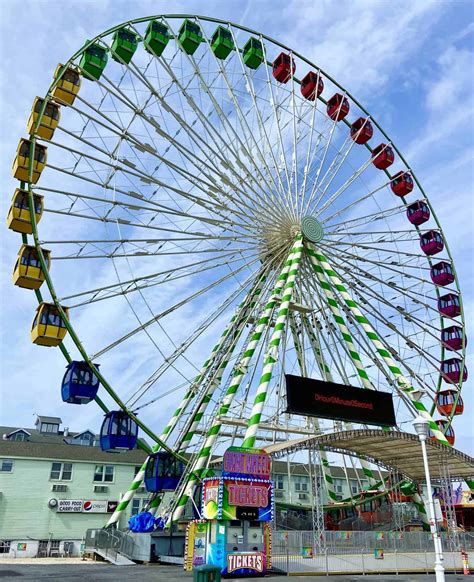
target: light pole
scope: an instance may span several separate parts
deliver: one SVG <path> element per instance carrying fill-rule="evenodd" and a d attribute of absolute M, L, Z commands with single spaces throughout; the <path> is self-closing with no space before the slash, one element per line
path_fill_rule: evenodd
<path fill-rule="evenodd" d="M 444 582 L 445 578 L 443 560 L 444 562 L 441 538 L 439 534 L 435 514 L 434 503 L 432 493 L 431 482 L 426 447 L 426 441 L 428 434 L 428 421 L 419 416 L 413 421 L 413 425 L 421 443 L 423 460 L 427 489 L 429 512 L 430 529 L 432 534 L 435 552 L 435 574 L 436 582 Z"/>

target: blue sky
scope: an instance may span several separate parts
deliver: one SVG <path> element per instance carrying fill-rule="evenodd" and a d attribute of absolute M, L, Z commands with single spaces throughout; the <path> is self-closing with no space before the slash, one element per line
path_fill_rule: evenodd
<path fill-rule="evenodd" d="M 438 215 L 455 261 L 463 294 L 467 322 L 473 321 L 474 302 L 473 291 L 473 142 L 474 116 L 473 57 L 474 20 L 472 2 L 467 1 L 375 1 L 308 2 L 300 1 L 207 2 L 204 9 L 201 2 L 95 1 L 10 1 L 0 3 L 2 73 L 0 78 L 2 119 L 0 149 L 2 159 L 0 213 L 5 217 L 15 182 L 10 176 L 10 166 L 19 138 L 25 134 L 25 126 L 33 98 L 46 92 L 57 63 L 64 61 L 89 38 L 116 24 L 129 19 L 161 13 L 198 13 L 243 24 L 277 39 L 312 60 L 351 92 L 370 111 L 401 150 L 416 173 Z M 68 407 L 60 402 L 59 384 L 64 362 L 58 350 L 43 350 L 30 344 L 28 334 L 35 303 L 27 292 L 10 284 L 10 275 L 19 245 L 18 237 L 4 228 L 0 230 L 2 279 L 0 285 L 2 305 L 0 423 L 7 425 L 33 426 L 34 413 L 59 415 L 72 430 L 89 427 L 96 430 L 101 419 L 97 409 Z M 455 424 L 458 447 L 471 453 L 474 439 L 471 419 L 474 401 L 470 380 L 463 391 L 467 413 Z M 474 377 L 474 363 L 471 355 L 470 371 Z M 472 356 L 474 338 L 467 347 Z"/>

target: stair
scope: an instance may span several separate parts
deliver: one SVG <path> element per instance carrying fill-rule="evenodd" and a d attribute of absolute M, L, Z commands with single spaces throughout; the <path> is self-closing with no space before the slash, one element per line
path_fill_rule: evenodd
<path fill-rule="evenodd" d="M 121 554 L 113 550 L 94 549 L 93 551 L 104 559 L 113 564 L 119 566 L 125 566 L 136 565 L 134 562 Z"/>

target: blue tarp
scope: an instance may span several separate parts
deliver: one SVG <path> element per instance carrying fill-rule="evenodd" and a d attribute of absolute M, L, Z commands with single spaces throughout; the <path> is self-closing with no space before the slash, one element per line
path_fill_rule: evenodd
<path fill-rule="evenodd" d="M 140 533 L 153 532 L 159 520 L 154 517 L 150 512 L 143 512 L 133 516 L 129 520 L 129 529 L 133 532 Z"/>

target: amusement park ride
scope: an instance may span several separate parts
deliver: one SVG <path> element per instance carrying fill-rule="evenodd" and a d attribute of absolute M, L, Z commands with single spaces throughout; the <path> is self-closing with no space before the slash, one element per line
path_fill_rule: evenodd
<path fill-rule="evenodd" d="M 270 526 L 274 505 L 266 446 L 293 438 L 352 428 L 350 424 L 285 413 L 285 373 L 393 394 L 399 430 L 406 429 L 417 414 L 428 420 L 432 438 L 445 445 L 454 445 L 453 420 L 464 411 L 461 390 L 467 378 L 465 329 L 461 295 L 454 264 L 437 217 L 416 176 L 392 141 L 356 99 L 320 68 L 281 43 L 241 26 L 206 17 L 171 15 L 132 20 L 99 34 L 57 68 L 45 97 L 35 98 L 27 124 L 28 136 L 20 140 L 12 168 L 17 184 L 7 219 L 8 227 L 22 236 L 13 276 L 14 285 L 34 291 L 38 302 L 30 336 L 35 345 L 58 346 L 68 362 L 62 386 L 62 401 L 77 405 L 96 401 L 105 414 L 99 445 L 106 451 L 142 447 L 149 455 L 107 525 L 116 525 L 142 482 L 150 493 L 148 510 L 165 529 L 180 520 L 198 485 L 202 486 L 203 504 L 190 536 L 203 536 L 209 556 L 257 552 L 262 572 L 269 560 Z M 330 511 L 338 502 L 330 464 L 362 468 L 369 485 L 341 503 L 347 509 L 393 492 L 378 468 L 363 459 L 343 455 L 333 459 L 321 450 L 320 463 Z M 259 457 L 266 471 L 227 470 L 226 463 L 232 454 L 243 463 Z M 415 483 L 401 482 L 402 493 L 416 505 L 426 526 L 426 513 Z M 167 423 L 155 428 L 175 397 L 179 404 Z M 254 559 L 234 558 L 230 568 L 237 573 Z M 199 357 L 213 336 L 219 338 L 203 364 Z M 223 471 L 218 477 L 210 462 L 223 454 Z"/>

